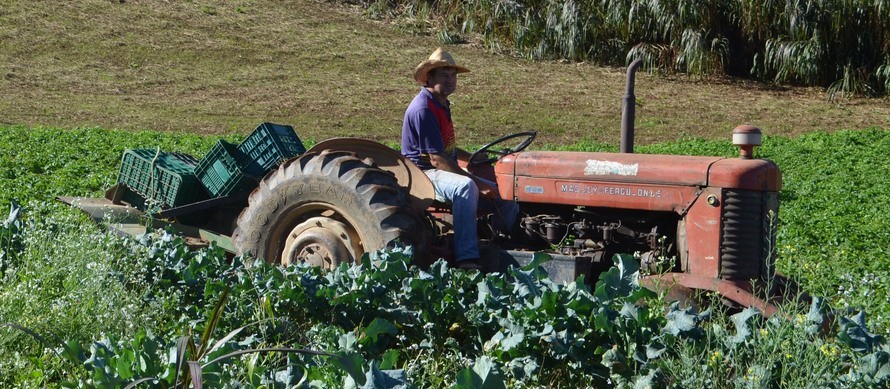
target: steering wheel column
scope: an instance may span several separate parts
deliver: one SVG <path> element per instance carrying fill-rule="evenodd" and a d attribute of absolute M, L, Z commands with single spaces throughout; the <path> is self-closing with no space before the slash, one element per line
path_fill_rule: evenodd
<path fill-rule="evenodd" d="M 497 161 L 507 155 L 521 151 L 527 148 L 532 142 L 537 135 L 537 131 L 527 131 L 503 136 L 483 146 L 471 154 L 469 158 L 468 166 L 473 168 L 485 165 L 489 165 Z M 515 139 L 521 140 L 516 146 L 497 149 L 494 147 Z M 491 154 L 497 155 L 492 158 Z"/>

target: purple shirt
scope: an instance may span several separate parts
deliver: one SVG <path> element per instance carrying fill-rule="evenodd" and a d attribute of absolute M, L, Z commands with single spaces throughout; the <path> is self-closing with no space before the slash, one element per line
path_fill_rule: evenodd
<path fill-rule="evenodd" d="M 406 110 L 402 128 L 401 153 L 423 170 L 434 168 L 430 162 L 429 154 L 438 153 L 444 153 L 456 161 L 455 134 L 449 106 L 440 104 L 427 89 L 422 88 Z"/>

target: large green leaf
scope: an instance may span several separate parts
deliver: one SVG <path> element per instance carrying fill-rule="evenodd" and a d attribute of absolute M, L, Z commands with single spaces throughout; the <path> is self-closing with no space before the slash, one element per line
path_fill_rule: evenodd
<path fill-rule="evenodd" d="M 883 350 L 879 350 L 875 352 L 862 357 L 859 360 L 858 368 L 856 372 L 862 382 L 871 384 L 875 387 L 887 387 L 890 383 L 890 348 L 885 346 Z"/>
<path fill-rule="evenodd" d="M 502 375 L 497 365 L 494 360 L 487 356 L 481 356 L 474 364 L 472 369 L 468 368 L 464 369 L 458 373 L 456 382 L 451 389 L 507 389 Z"/>
<path fill-rule="evenodd" d="M 520 268 L 525 271 L 530 271 L 537 268 L 548 261 L 552 260 L 552 256 L 546 253 L 542 252 L 535 252 L 531 261 L 525 265 Z"/>
<path fill-rule="evenodd" d="M 366 375 L 363 371 L 362 366 L 364 365 L 365 361 L 363 357 L 357 353 L 353 352 L 338 352 L 328 359 L 328 362 L 347 372 L 348 376 L 359 386 L 366 384 Z"/>
<path fill-rule="evenodd" d="M 850 318 L 841 317 L 840 320 L 841 329 L 837 338 L 850 347 L 855 351 L 863 353 L 868 353 L 885 342 L 883 336 L 874 334 L 869 331 L 866 324 L 865 313 L 861 311 Z"/>
<path fill-rule="evenodd" d="M 731 321 L 735 324 L 736 334 L 728 337 L 727 340 L 733 344 L 739 344 L 748 341 L 749 337 L 752 333 L 752 327 L 756 318 L 760 317 L 760 313 L 756 308 L 748 307 L 742 311 L 731 316 Z"/>
<path fill-rule="evenodd" d="M 634 292 L 640 289 L 639 284 L 639 264 L 636 259 L 632 255 L 620 254 L 616 254 L 613 258 L 614 266 L 607 271 L 600 275 L 600 279 L 596 286 L 595 293 L 596 297 L 605 301 L 609 301 L 620 298 L 628 298 L 632 296 Z"/>
<path fill-rule="evenodd" d="M 364 336 L 359 342 L 363 344 L 368 344 L 375 343 L 381 335 L 389 335 L 394 337 L 398 335 L 398 330 L 392 322 L 378 317 L 373 320 L 363 331 Z"/>
<path fill-rule="evenodd" d="M 667 320 L 661 332 L 676 336 L 699 338 L 704 335 L 704 330 L 699 326 L 701 322 L 710 318 L 711 314 L 710 309 L 700 313 L 696 312 L 695 308 L 691 306 L 682 309 L 679 302 L 673 302 L 670 306 L 666 318 Z"/>
<path fill-rule="evenodd" d="M 661 387 L 665 384 L 662 382 L 663 378 L 663 374 L 659 368 L 649 370 L 646 374 L 642 375 L 638 375 L 634 381 L 633 389 L 648 389 L 657 387 Z"/>
<path fill-rule="evenodd" d="M 408 387 L 406 374 L 404 370 L 382 370 L 373 362 L 364 376 L 364 380 L 361 384 L 351 376 L 346 377 L 344 384 L 344 388 L 349 389 L 407 389 Z"/>
<path fill-rule="evenodd" d="M 827 303 L 822 297 L 814 297 L 811 304 L 811 307 L 806 316 L 806 332 L 809 334 L 816 334 L 821 332 L 829 320 L 829 308 Z"/>
<path fill-rule="evenodd" d="M 508 333 L 500 342 L 500 348 L 502 351 L 509 352 L 514 348 L 522 344 L 525 339 L 525 333 L 522 327 L 518 326 L 514 326 Z"/>
<path fill-rule="evenodd" d="M 627 364 L 627 356 L 616 347 L 614 347 L 607 350 L 602 356 L 601 360 L 603 365 L 607 367 L 613 374 L 626 375 L 630 371 L 630 367 Z"/>
<path fill-rule="evenodd" d="M 392 369 L 398 365 L 398 360 L 400 355 L 400 351 L 395 349 L 390 349 L 384 352 L 380 366 L 381 369 L 386 370 Z"/>

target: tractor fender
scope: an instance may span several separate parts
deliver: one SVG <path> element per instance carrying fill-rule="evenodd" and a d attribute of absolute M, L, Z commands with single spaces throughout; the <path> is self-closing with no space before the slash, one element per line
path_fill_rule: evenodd
<path fill-rule="evenodd" d="M 426 210 L 435 199 L 435 191 L 432 183 L 419 167 L 395 150 L 375 141 L 357 138 L 333 138 L 317 143 L 306 152 L 319 152 L 326 150 L 353 152 L 358 158 L 371 160 L 378 167 L 394 174 L 399 185 L 408 190 L 412 206 L 420 210 Z"/>

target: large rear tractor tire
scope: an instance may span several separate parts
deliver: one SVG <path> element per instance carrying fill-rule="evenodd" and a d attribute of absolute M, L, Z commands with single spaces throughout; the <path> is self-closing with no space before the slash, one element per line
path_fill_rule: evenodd
<path fill-rule="evenodd" d="M 419 212 L 411 207 L 406 189 L 400 187 L 392 173 L 376 168 L 372 161 L 359 159 L 351 152 L 325 150 L 318 153 L 309 153 L 285 163 L 275 172 L 267 176 L 250 196 L 248 205 L 239 216 L 233 237 L 236 250 L 241 254 L 248 254 L 271 263 L 286 265 L 294 262 L 303 261 L 326 268 L 335 268 L 339 263 L 359 261 L 363 253 L 387 247 L 396 238 L 403 243 L 415 245 L 415 253 L 426 244 L 423 222 Z"/>

